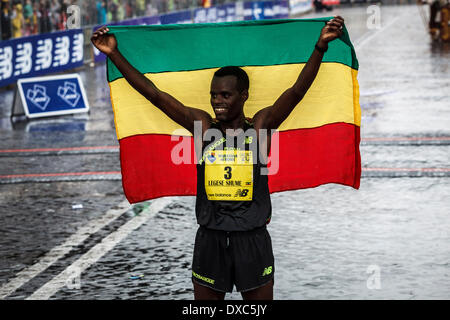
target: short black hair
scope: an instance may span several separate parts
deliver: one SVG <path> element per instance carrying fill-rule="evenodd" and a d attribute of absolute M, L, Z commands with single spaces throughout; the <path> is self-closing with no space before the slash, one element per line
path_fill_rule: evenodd
<path fill-rule="evenodd" d="M 247 74 L 242 68 L 235 66 L 227 66 L 221 68 L 214 73 L 215 78 L 216 77 L 222 77 L 231 75 L 236 77 L 237 79 L 237 88 L 239 92 L 242 92 L 249 89 L 249 79 Z"/>

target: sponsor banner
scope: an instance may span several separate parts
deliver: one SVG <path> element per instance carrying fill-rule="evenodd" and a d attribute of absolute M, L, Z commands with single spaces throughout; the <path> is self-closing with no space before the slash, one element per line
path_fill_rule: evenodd
<path fill-rule="evenodd" d="M 236 4 L 238 3 L 232 3 L 224 5 L 223 5 L 221 10 L 219 13 L 219 17 L 221 20 L 222 18 L 224 22 L 238 21 L 239 20 L 239 16 L 237 14 L 237 8 L 240 6 Z M 225 12 L 225 17 L 223 17 L 223 13 Z"/>
<path fill-rule="evenodd" d="M 309 11 L 312 7 L 312 0 L 289 0 L 289 9 L 291 14 L 297 14 Z"/>
<path fill-rule="evenodd" d="M 244 20 L 260 20 L 264 19 L 264 2 L 245 2 L 244 5 Z"/>
<path fill-rule="evenodd" d="M 244 20 L 255 20 L 272 19 L 276 18 L 277 19 L 288 18 L 289 14 L 289 7 L 287 1 L 257 1 L 253 2 L 244 2 Z"/>
<path fill-rule="evenodd" d="M 281 19 L 288 18 L 289 16 L 289 6 L 288 1 L 277 1 L 273 2 L 264 2 L 264 19 Z"/>
<path fill-rule="evenodd" d="M 218 12 L 217 7 L 211 7 L 207 8 L 194 9 L 193 22 L 196 23 L 212 23 L 217 22 L 218 16 L 217 12 Z"/>
<path fill-rule="evenodd" d="M 161 25 L 162 24 L 183 24 L 192 23 L 192 19 L 191 12 L 190 10 L 187 10 L 183 11 L 164 14 L 159 16 Z"/>
<path fill-rule="evenodd" d="M 207 23 L 226 22 L 242 20 L 243 16 L 243 3 L 231 3 L 229 4 L 207 8 L 201 8 L 193 10 L 193 23 Z M 240 14 L 240 18 L 237 14 L 238 11 Z"/>
<path fill-rule="evenodd" d="M 78 74 L 61 75 L 42 77 L 36 77 L 23 79 L 19 79 L 17 83 L 20 96 L 20 102 L 16 99 L 12 115 L 20 114 L 22 110 L 28 118 L 34 118 L 85 112 L 89 112 L 89 105 L 81 79 Z M 21 102 L 21 106 L 17 105 Z"/>
<path fill-rule="evenodd" d="M 16 81 L 21 78 L 32 77 L 49 73 L 53 73 L 75 68 L 83 65 L 83 49 L 84 37 L 81 29 L 74 29 L 61 32 L 55 32 L 8 40 L 0 42 L 0 87 L 5 86 Z"/>

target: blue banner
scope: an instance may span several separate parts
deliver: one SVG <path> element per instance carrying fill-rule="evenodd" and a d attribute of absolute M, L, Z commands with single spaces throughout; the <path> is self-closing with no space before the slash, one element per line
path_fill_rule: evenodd
<path fill-rule="evenodd" d="M 263 2 L 258 2 L 254 1 L 256 2 L 245 2 L 244 5 L 244 16 L 245 14 L 244 20 L 260 20 L 264 19 L 264 9 L 265 3 Z M 267 6 L 271 6 L 274 4 L 271 2 L 267 2 Z"/>
<path fill-rule="evenodd" d="M 264 1 L 242 2 L 237 2 L 225 5 L 206 8 L 194 9 L 193 20 L 194 23 L 211 23 L 233 21 L 250 20 L 275 19 L 287 18 L 289 15 L 289 11 L 288 1 Z"/>
<path fill-rule="evenodd" d="M 312 0 L 289 0 L 289 10 L 291 14 L 297 14 L 301 13 L 306 12 L 312 9 Z"/>
<path fill-rule="evenodd" d="M 159 16 L 159 17 L 161 24 L 181 24 L 192 23 L 191 11 L 189 10 L 185 10 L 187 11 L 183 11 L 177 12 L 164 14 Z"/>
<path fill-rule="evenodd" d="M 0 87 L 5 86 L 18 80 L 18 79 L 52 73 L 75 68 L 83 65 L 83 51 L 84 37 L 81 29 L 71 30 L 44 34 L 3 41 L 0 42 Z"/>
<path fill-rule="evenodd" d="M 243 3 L 240 3 L 232 3 L 214 7 L 207 8 L 203 8 L 195 9 L 193 13 L 193 23 L 210 23 L 223 22 L 238 21 L 243 19 L 243 13 L 239 14 L 242 10 L 239 10 L 239 4 L 243 8 Z"/>
<path fill-rule="evenodd" d="M 282 19 L 289 18 L 290 11 L 289 10 L 289 2 L 286 0 L 287 1 L 282 1 L 274 2 L 273 7 L 273 18 L 276 19 Z"/>

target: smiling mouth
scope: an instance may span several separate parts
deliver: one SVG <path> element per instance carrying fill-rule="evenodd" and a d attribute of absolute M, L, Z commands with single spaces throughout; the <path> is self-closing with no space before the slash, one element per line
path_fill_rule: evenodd
<path fill-rule="evenodd" d="M 221 107 L 214 107 L 214 111 L 217 113 L 221 113 L 227 111 L 227 108 Z"/>

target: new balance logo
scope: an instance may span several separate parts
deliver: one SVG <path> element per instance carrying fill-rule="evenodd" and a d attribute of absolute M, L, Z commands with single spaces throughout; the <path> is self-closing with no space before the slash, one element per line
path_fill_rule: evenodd
<path fill-rule="evenodd" d="M 263 272 L 262 276 L 270 275 L 272 272 L 272 266 L 268 266 L 270 267 L 266 267 Z"/>
<path fill-rule="evenodd" d="M 247 189 L 238 189 L 235 194 L 234 197 L 243 197 L 247 196 L 249 190 Z"/>

